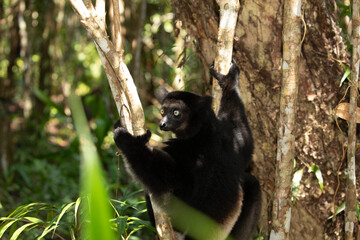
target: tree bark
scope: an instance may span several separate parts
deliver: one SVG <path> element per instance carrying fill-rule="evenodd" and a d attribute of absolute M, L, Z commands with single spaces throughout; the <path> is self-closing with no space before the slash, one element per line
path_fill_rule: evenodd
<path fill-rule="evenodd" d="M 133 63 L 133 75 L 137 86 L 143 86 L 141 79 L 141 55 L 143 35 L 143 30 L 146 18 L 147 0 L 141 0 L 141 4 L 140 5 L 138 21 L 136 34 L 135 47 L 133 53 L 134 58 Z"/>
<path fill-rule="evenodd" d="M 289 234 L 291 219 L 291 207 L 292 203 L 291 198 L 292 197 L 291 190 L 293 166 L 293 160 L 295 156 L 295 141 L 296 119 L 299 71 L 299 62 L 301 45 L 300 41 L 301 33 L 301 0 L 285 0 L 283 18 L 283 48 L 282 71 L 282 82 L 280 104 L 280 116 L 278 120 L 279 126 L 277 136 L 278 140 L 277 145 L 276 172 L 275 173 L 275 188 L 272 215 L 272 230 L 270 236 L 271 240 L 289 239 Z"/>
<path fill-rule="evenodd" d="M 43 30 L 41 36 L 42 46 L 40 50 L 40 64 L 38 85 L 37 87 L 40 91 L 51 95 L 51 87 L 52 83 L 51 78 L 51 74 L 53 71 L 53 60 L 50 54 L 50 49 L 52 45 L 54 39 L 54 35 L 56 30 L 56 18 L 53 17 L 56 16 L 56 10 L 54 1 L 49 1 L 46 7 L 46 11 L 44 17 L 40 19 L 39 24 Z M 36 98 L 34 104 L 34 108 L 32 112 L 34 118 L 40 123 L 42 120 L 44 114 L 49 114 L 45 110 L 46 104 L 38 98 Z"/>
<path fill-rule="evenodd" d="M 98 49 L 101 50 L 100 56 L 104 66 L 118 111 L 120 116 L 123 116 L 124 111 L 131 114 L 131 126 L 128 121 L 122 122 L 122 124 L 127 128 L 129 132 L 139 135 L 145 134 L 145 120 L 143 111 L 139 97 L 137 93 L 136 87 L 128 69 L 123 60 L 122 53 L 117 51 L 113 43 L 109 39 L 105 30 L 104 20 L 97 20 L 100 19 L 104 19 L 105 13 L 97 11 L 92 5 L 91 1 L 69 0 L 77 14 L 81 17 L 81 22 L 90 34 L 95 42 Z M 123 95 L 124 94 L 129 105 L 125 106 Z M 118 1 L 113 6 L 118 6 Z M 120 37 L 122 35 L 116 35 Z M 126 123 L 130 125 L 125 125 Z"/>
<path fill-rule="evenodd" d="M 9 167 L 13 161 L 14 148 L 13 139 L 13 134 L 11 128 L 12 120 L 11 115 L 17 107 L 13 102 L 15 91 L 15 81 L 16 77 L 14 75 L 13 69 L 16 65 L 16 60 L 20 55 L 20 45 L 19 24 L 18 20 L 19 12 L 19 1 L 14 1 L 11 5 L 11 13 L 13 17 L 5 17 L 4 24 L 1 24 L 0 40 L 5 41 L 5 39 L 11 39 L 7 46 L 11 46 L 8 55 L 4 58 L 8 59 L 8 64 L 6 76 L 0 78 L 0 167 L 1 173 L 5 177 Z"/>
<path fill-rule="evenodd" d="M 183 63 L 186 61 L 187 55 L 186 51 L 189 44 L 187 38 L 188 40 L 187 34 L 185 30 L 182 25 L 182 21 L 176 21 L 174 22 L 175 30 L 175 36 L 176 38 L 174 46 L 174 52 L 175 56 L 181 56 L 181 59 L 178 59 L 177 64 L 175 64 L 174 68 L 175 76 L 173 81 L 172 86 L 175 90 L 182 90 L 182 92 L 185 88 L 184 73 L 182 66 L 183 68 Z"/>
<path fill-rule="evenodd" d="M 332 111 L 343 96 L 344 90 L 339 88 L 339 82 L 343 74 L 343 69 L 334 59 L 341 61 L 345 64 L 349 63 L 347 50 L 339 28 L 334 18 L 334 12 L 330 1 L 308 0 L 304 6 L 304 19 L 306 26 L 306 32 L 302 47 L 302 57 L 299 64 L 299 93 L 296 123 L 299 127 L 295 133 L 295 150 L 297 166 L 301 167 L 305 164 L 315 164 L 322 170 L 324 179 L 324 194 L 320 189 L 313 173 L 304 172 L 298 199 L 292 210 L 297 217 L 292 218 L 295 225 L 291 225 L 290 234 L 291 239 L 307 239 L 308 235 L 315 239 L 340 239 L 343 232 L 341 225 L 327 220 L 331 213 L 332 200 L 337 183 L 336 171 L 341 159 L 341 135 L 334 122 Z M 275 166 L 277 139 L 277 118 L 279 111 L 280 87 L 282 59 L 282 44 L 283 12 L 282 1 L 260 1 L 242 0 L 235 32 L 233 57 L 240 67 L 240 92 L 247 110 L 247 114 L 252 130 L 255 145 L 253 173 L 260 181 L 263 192 L 263 212 L 260 222 L 260 228 L 266 235 L 270 233 L 271 214 L 275 181 Z M 175 17 L 183 22 L 187 32 L 195 41 L 199 56 L 203 62 L 205 70 L 212 64 L 216 56 L 217 30 L 219 16 L 217 7 L 212 0 L 195 0 L 177 1 L 173 0 L 171 4 Z M 344 202 L 344 198 L 338 194 L 335 200 L 338 207 Z M 340 190 L 345 190 L 342 184 Z"/>
<path fill-rule="evenodd" d="M 230 64 L 232 59 L 233 45 L 233 40 L 237 21 L 238 13 L 240 6 L 239 0 L 217 0 L 217 3 L 220 9 L 220 14 L 218 31 L 217 48 L 217 52 L 214 64 L 214 67 L 216 71 L 224 75 L 228 73 L 231 65 Z M 219 110 L 222 93 L 219 83 L 217 81 L 213 81 L 212 88 L 212 96 L 213 98 L 212 107 L 215 113 L 217 114 Z"/>
<path fill-rule="evenodd" d="M 358 80 L 359 76 L 360 52 L 360 25 L 359 0 L 353 0 L 353 4 L 352 9 L 353 9 L 352 22 L 353 26 L 352 39 L 353 51 L 352 55 L 351 74 L 350 99 L 349 110 L 349 118 L 348 122 L 349 126 L 348 131 L 348 140 L 347 163 L 347 172 L 348 170 L 347 179 L 346 198 L 345 219 L 345 239 L 351 240 L 354 239 L 354 232 L 358 222 L 356 215 L 357 196 L 356 189 L 356 163 L 355 159 L 356 151 L 356 131 L 357 115 L 356 111 L 357 107 L 359 86 Z"/>
<path fill-rule="evenodd" d="M 121 45 L 121 30 L 120 19 L 119 0 L 113 0 L 114 28 L 117 33 L 113 34 L 113 42 L 109 40 L 105 26 L 105 4 L 104 0 L 96 0 L 96 8 L 92 7 L 92 2 L 87 0 L 69 0 L 72 6 L 81 19 L 81 22 L 90 34 L 95 42 L 98 52 L 106 72 L 109 83 L 120 117 L 122 125 L 126 127 L 128 131 L 136 136 L 145 134 L 145 117 L 135 84 L 129 71 L 123 60 Z M 160 239 L 172 240 L 175 236 L 168 216 L 162 212 L 156 212 L 154 209 L 154 215 L 156 223 L 156 228 Z"/>

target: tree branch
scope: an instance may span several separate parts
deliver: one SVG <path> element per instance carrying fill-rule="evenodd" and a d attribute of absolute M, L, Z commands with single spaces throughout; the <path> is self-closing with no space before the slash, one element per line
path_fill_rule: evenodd
<path fill-rule="evenodd" d="M 141 135 L 145 133 L 145 120 L 143 111 L 136 87 L 127 67 L 124 62 L 122 56 L 115 48 L 113 44 L 109 39 L 105 30 L 104 24 L 102 24 L 105 14 L 99 10 L 93 8 L 90 1 L 85 0 L 84 1 L 78 0 L 69 0 L 73 8 L 80 18 L 82 24 L 90 34 L 97 46 L 99 54 L 104 65 L 109 82 L 117 108 L 120 116 L 126 116 L 124 109 L 129 110 L 131 115 L 131 125 L 126 121 L 122 123 L 128 130 L 136 135 Z M 129 106 L 125 105 L 124 97 L 121 93 L 125 94 Z M 103 10 L 103 4 L 98 0 L 97 5 Z M 100 16 L 98 17 L 96 13 L 98 11 Z M 98 22 L 99 17 L 101 20 Z"/>
<path fill-rule="evenodd" d="M 121 29 L 120 19 L 119 0 L 112 0 L 113 7 L 114 25 L 113 41 L 115 42 L 115 45 L 110 41 L 105 29 L 105 4 L 104 0 L 97 0 L 95 10 L 90 0 L 69 0 L 73 8 L 80 18 L 82 24 L 87 30 L 95 42 L 96 47 L 106 72 L 110 87 L 120 116 L 121 124 L 126 127 L 129 132 L 137 136 L 145 133 L 145 118 L 141 103 L 132 77 L 122 58 Z M 156 222 L 159 239 L 173 240 L 175 236 L 173 232 L 169 217 L 162 212 L 156 212 L 154 209 L 154 214 Z"/>
<path fill-rule="evenodd" d="M 233 41 L 238 14 L 240 4 L 238 0 L 218 0 L 216 1 L 220 8 L 220 16 L 218 32 L 217 51 L 214 66 L 215 70 L 225 75 L 229 72 L 230 64 L 232 59 L 233 45 Z M 215 113 L 218 113 L 221 98 L 222 94 L 221 89 L 217 81 L 213 81 L 212 90 L 212 94 L 213 100 L 212 107 Z"/>
<path fill-rule="evenodd" d="M 113 14 L 113 24 L 114 30 L 112 34 L 115 47 L 116 51 L 120 52 L 122 48 L 121 26 L 120 17 L 121 16 L 120 11 L 120 7 L 119 0 L 112 0 Z"/>

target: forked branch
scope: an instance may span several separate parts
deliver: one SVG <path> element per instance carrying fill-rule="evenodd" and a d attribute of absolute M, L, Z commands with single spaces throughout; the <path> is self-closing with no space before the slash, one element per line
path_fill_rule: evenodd
<path fill-rule="evenodd" d="M 106 32 L 105 13 L 105 0 L 96 0 L 95 9 L 90 0 L 69 0 L 73 8 L 80 18 L 82 24 L 89 33 L 94 41 L 105 70 L 108 80 L 120 117 L 121 124 L 126 127 L 129 132 L 137 136 L 145 133 L 145 119 L 143 110 L 134 81 L 128 69 L 123 60 L 121 45 L 121 28 L 120 19 L 119 0 L 112 0 L 114 20 L 114 24 L 113 43 L 109 38 Z M 154 211 L 159 239 L 173 240 L 174 236 L 169 217 L 164 213 Z"/>
<path fill-rule="evenodd" d="M 122 53 L 116 50 L 114 45 L 110 40 L 105 30 L 105 6 L 103 1 L 97 0 L 95 9 L 90 1 L 86 0 L 69 0 L 73 8 L 80 18 L 82 24 L 86 29 L 94 40 L 106 72 L 109 83 L 121 120 L 122 125 L 126 127 L 128 131 L 136 135 L 141 135 L 145 133 L 145 120 L 143 111 L 136 87 L 128 69 L 123 60 Z"/>

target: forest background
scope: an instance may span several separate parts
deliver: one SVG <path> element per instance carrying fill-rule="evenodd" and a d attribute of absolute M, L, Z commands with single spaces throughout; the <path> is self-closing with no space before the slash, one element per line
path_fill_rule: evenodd
<path fill-rule="evenodd" d="M 120 234 L 125 238 L 151 239 L 153 229 L 146 220 L 145 205 L 140 187 L 133 182 L 125 172 L 112 139 L 112 126 L 118 117 L 101 61 L 94 45 L 68 2 L 63 0 L 2 0 L 0 4 L 0 167 L 0 217 L 7 216 L 16 209 L 25 215 L 8 225 L 9 221 L 0 223 L 0 234 L 5 238 L 35 220 L 24 216 L 44 220 L 19 231 L 26 240 L 40 235 L 49 226 L 59 220 L 56 230 L 56 237 L 66 239 L 77 238 L 81 227 L 76 221 L 79 192 L 80 158 L 79 143 L 66 92 L 66 85 L 75 86 L 77 95 L 81 97 L 109 187 L 110 196 L 118 215 L 114 220 Z M 352 47 L 350 41 L 352 8 L 347 1 L 323 1 L 310 0 L 303 2 L 302 13 L 304 24 L 300 68 L 299 98 L 297 112 L 296 149 L 294 165 L 292 221 L 290 235 L 293 239 L 343 239 L 345 190 L 347 171 L 345 153 L 348 127 L 346 121 L 336 117 L 346 118 L 346 111 L 341 115 L 335 108 L 342 102 L 348 102 L 349 71 Z M 167 84 L 175 89 L 183 89 L 210 95 L 211 85 L 208 68 L 215 59 L 218 17 L 218 9 L 215 1 L 204 0 L 194 1 L 125 0 L 123 4 L 122 27 L 124 58 L 137 85 L 148 127 L 153 133 L 152 143 L 161 142 L 165 136 L 156 126 L 159 119 L 159 104 L 154 96 L 158 87 Z M 234 58 L 241 68 L 240 87 L 254 134 L 256 148 L 252 173 L 261 181 L 264 198 L 263 211 L 257 237 L 266 239 L 270 231 L 272 204 L 275 180 L 276 137 L 281 85 L 282 31 L 282 1 L 252 1 L 242 0 L 234 41 Z"/>

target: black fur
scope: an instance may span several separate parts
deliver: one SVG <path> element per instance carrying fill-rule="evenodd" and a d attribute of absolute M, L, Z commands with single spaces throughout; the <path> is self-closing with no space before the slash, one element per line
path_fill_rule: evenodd
<path fill-rule="evenodd" d="M 238 82 L 239 68 L 233 63 L 227 75 L 218 74 L 211 66 L 210 73 L 218 80 L 223 92 L 219 112 L 217 118 L 211 108 L 211 98 L 188 92 L 177 91 L 168 93 L 162 102 L 162 113 L 163 117 L 160 123 L 160 129 L 167 131 L 173 131 L 178 138 L 166 142 L 166 146 L 161 150 L 149 148 L 146 144 L 152 134 L 149 130 L 145 135 L 137 137 L 131 135 L 123 127 L 117 127 L 114 132 L 114 139 L 116 144 L 125 156 L 130 171 L 135 177 L 156 200 L 158 196 L 169 193 L 210 217 L 221 225 L 233 214 L 236 203 L 242 200 L 242 213 L 233 220 L 234 227 L 231 233 L 234 239 L 249 239 L 259 218 L 261 206 L 261 193 L 259 183 L 255 177 L 246 172 L 253 153 L 253 140 L 246 116 L 243 103 L 239 95 Z M 160 205 L 164 203 L 153 203 Z"/>

